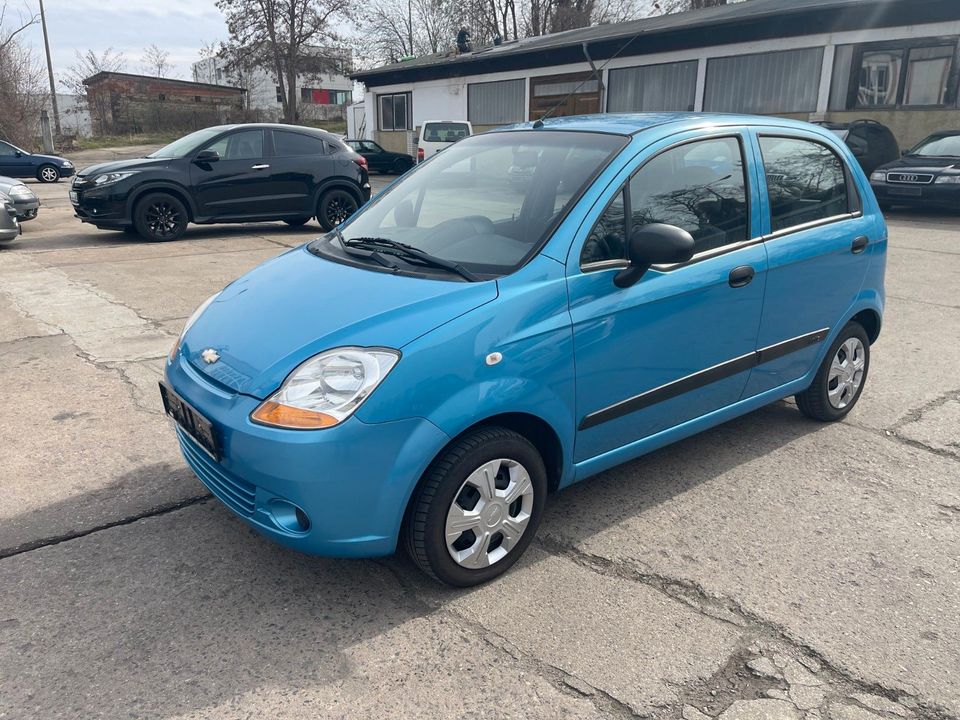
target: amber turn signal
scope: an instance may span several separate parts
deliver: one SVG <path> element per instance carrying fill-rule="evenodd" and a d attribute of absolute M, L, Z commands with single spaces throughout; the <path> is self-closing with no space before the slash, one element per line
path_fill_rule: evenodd
<path fill-rule="evenodd" d="M 251 415 L 251 419 L 259 423 L 272 426 L 295 429 L 319 429 L 333 426 L 339 423 L 337 419 L 327 414 L 310 411 L 277 403 L 269 400 L 262 403 Z"/>

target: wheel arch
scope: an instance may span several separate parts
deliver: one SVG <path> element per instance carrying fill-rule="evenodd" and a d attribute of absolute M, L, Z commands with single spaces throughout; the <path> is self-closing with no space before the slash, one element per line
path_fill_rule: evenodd
<path fill-rule="evenodd" d="M 858 312 L 849 319 L 855 321 L 864 327 L 871 345 L 878 339 L 882 324 L 881 314 L 872 308 L 866 308 Z"/>
<path fill-rule="evenodd" d="M 155 192 L 165 192 L 175 197 L 184 204 L 187 210 L 189 222 L 194 222 L 197 215 L 195 206 L 189 192 L 181 186 L 165 183 L 149 183 L 138 187 L 130 193 L 127 205 L 126 215 L 133 222 L 137 203 L 146 195 Z"/>
<path fill-rule="evenodd" d="M 359 187 L 355 183 L 345 176 L 341 177 L 339 176 L 325 180 L 319 184 L 313 198 L 313 210 L 316 215 L 319 211 L 319 205 L 322 195 L 332 189 L 342 189 L 352 194 L 358 202 L 358 207 L 362 206 L 365 202 Z"/>

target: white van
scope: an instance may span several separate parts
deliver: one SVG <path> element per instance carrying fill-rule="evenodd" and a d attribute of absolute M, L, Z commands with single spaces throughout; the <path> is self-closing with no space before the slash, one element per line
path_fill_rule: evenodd
<path fill-rule="evenodd" d="M 472 135 L 472 124 L 467 121 L 426 121 L 421 124 L 417 150 L 417 162 L 421 162 L 431 157 L 458 140 Z"/>

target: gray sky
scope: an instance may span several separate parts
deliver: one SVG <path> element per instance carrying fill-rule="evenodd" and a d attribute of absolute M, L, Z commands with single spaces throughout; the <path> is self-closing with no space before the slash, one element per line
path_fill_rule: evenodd
<path fill-rule="evenodd" d="M 141 73 L 141 58 L 145 47 L 154 44 L 170 53 L 169 61 L 175 66 L 175 76 L 190 80 L 190 64 L 198 59 L 198 52 L 204 42 L 225 39 L 227 33 L 222 14 L 216 9 L 215 0 L 44 0 L 55 74 L 75 62 L 75 51 L 96 50 L 98 54 L 109 46 L 123 53 L 127 63 L 126 72 Z M 38 25 L 25 32 L 25 38 L 42 57 L 43 46 L 42 33 Z M 38 0 L 10 0 L 9 4 L 14 11 L 28 5 L 37 10 Z"/>

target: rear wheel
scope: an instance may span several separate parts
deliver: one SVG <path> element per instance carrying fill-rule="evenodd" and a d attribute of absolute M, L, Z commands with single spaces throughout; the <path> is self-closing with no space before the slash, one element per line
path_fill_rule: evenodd
<path fill-rule="evenodd" d="M 527 438 L 500 426 L 476 429 L 458 439 L 433 463 L 412 502 L 405 529 L 406 546 L 411 558 L 424 572 L 447 584 L 466 587 L 489 581 L 507 571 L 520 557 L 533 539 L 541 518 L 547 492 L 546 470 L 540 454 Z"/>
<path fill-rule="evenodd" d="M 188 221 L 187 211 L 182 202 L 172 195 L 165 193 L 152 193 L 147 195 L 138 202 L 134 214 L 135 227 L 138 233 L 147 240 L 158 242 L 171 241 L 180 237 L 185 231 Z"/>
<path fill-rule="evenodd" d="M 392 174 L 402 174 L 408 171 L 413 165 L 412 161 L 401 158 L 397 158 L 392 165 L 391 170 Z"/>
<path fill-rule="evenodd" d="M 37 179 L 44 183 L 54 183 L 59 181 L 60 177 L 60 171 L 56 166 L 48 164 L 40 167 L 37 172 Z"/>
<path fill-rule="evenodd" d="M 359 204 L 355 196 L 347 190 L 335 188 L 325 192 L 319 200 L 317 218 L 324 230 L 329 231 L 349 218 L 358 208 Z"/>
<path fill-rule="evenodd" d="M 829 422 L 840 420 L 853 409 L 861 394 L 866 381 L 869 368 L 870 352 L 869 339 L 865 330 L 858 322 L 851 321 L 842 330 L 829 349 L 810 387 L 796 396 L 798 407 L 807 416 L 820 421 Z"/>

